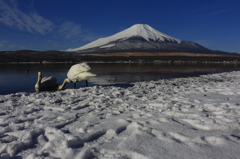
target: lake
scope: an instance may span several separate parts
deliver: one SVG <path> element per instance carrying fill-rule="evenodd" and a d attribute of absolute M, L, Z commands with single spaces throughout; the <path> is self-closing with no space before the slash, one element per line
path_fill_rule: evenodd
<path fill-rule="evenodd" d="M 134 82 L 147 81 L 163 79 L 196 76 L 204 74 L 222 72 L 240 70 L 240 65 L 228 64 L 186 64 L 182 65 L 178 64 L 171 64 L 149 63 L 134 63 L 130 64 L 110 63 L 89 63 L 92 69 L 91 72 L 98 75 L 97 76 L 89 80 L 89 86 L 94 86 L 99 85 L 104 86 L 113 85 L 123 87 L 131 86 L 130 84 Z M 43 77 L 49 76 L 53 76 L 57 78 L 60 85 L 67 76 L 66 75 L 69 69 L 73 64 L 68 63 L 46 64 L 5 64 L 1 63 L 0 66 L 0 95 L 13 93 L 20 92 L 35 92 L 34 86 L 37 80 L 37 72 L 40 71 L 43 73 Z M 85 87 L 85 82 L 77 82 L 77 88 L 81 87 Z M 65 89 L 73 88 L 73 83 L 67 83 Z"/>

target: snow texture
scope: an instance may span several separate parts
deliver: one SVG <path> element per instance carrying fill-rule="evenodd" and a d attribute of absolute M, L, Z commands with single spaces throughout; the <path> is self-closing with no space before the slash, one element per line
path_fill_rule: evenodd
<path fill-rule="evenodd" d="M 157 159 L 161 158 L 168 159 L 213 159 L 239 158 L 240 154 L 240 102 L 239 98 L 240 94 L 240 72 L 230 72 L 210 75 L 205 75 L 198 77 L 180 78 L 146 82 L 137 82 L 131 87 L 125 88 L 110 86 L 104 87 L 100 86 L 88 87 L 76 89 L 69 89 L 55 92 L 27 93 L 23 92 L 5 95 L 0 95 L 0 158 L 5 159 L 12 158 L 43 159 L 43 158 L 82 159 L 94 158 L 105 159 Z"/>
<path fill-rule="evenodd" d="M 114 46 L 115 45 L 111 44 L 108 43 L 116 41 L 121 40 L 125 40 L 132 37 L 141 37 L 148 41 L 151 40 L 156 41 L 160 41 L 164 42 L 165 40 L 174 42 L 179 43 L 181 43 L 181 40 L 174 38 L 158 31 L 150 26 L 146 24 L 136 24 L 131 27 L 118 33 L 111 36 L 105 38 L 101 38 L 88 44 L 78 48 L 65 50 L 68 51 L 76 51 L 83 50 L 96 47 L 105 48 Z"/>

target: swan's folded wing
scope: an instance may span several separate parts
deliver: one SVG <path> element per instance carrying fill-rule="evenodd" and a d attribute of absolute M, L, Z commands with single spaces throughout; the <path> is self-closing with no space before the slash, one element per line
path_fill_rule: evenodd
<path fill-rule="evenodd" d="M 46 77 L 42 78 L 41 83 L 41 87 L 52 87 L 56 86 L 57 82 L 57 79 L 55 77 L 49 76 L 51 77 Z"/>
<path fill-rule="evenodd" d="M 77 77 L 75 76 L 77 76 L 81 73 L 90 71 L 91 69 L 89 65 L 85 63 L 80 63 L 82 64 L 76 64 L 71 67 L 67 74 L 67 77 L 72 80 L 76 79 Z"/>
<path fill-rule="evenodd" d="M 91 77 L 95 77 L 97 75 L 90 72 L 83 72 L 81 73 L 76 76 L 78 78 L 75 80 L 80 81 L 84 81 L 90 79 Z"/>

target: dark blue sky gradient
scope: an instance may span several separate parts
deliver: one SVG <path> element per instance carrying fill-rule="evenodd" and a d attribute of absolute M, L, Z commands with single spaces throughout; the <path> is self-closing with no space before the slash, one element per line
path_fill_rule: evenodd
<path fill-rule="evenodd" d="M 196 42 L 210 49 L 217 50 L 240 53 L 240 1 L 238 0 L 72 0 L 68 1 L 64 0 L 0 0 L 0 51 L 9 50 L 29 49 L 34 50 L 65 50 L 69 48 L 74 48 L 82 46 L 99 38 L 109 36 L 128 28 L 135 24 L 148 24 L 159 31 L 176 38 L 183 40 Z"/>

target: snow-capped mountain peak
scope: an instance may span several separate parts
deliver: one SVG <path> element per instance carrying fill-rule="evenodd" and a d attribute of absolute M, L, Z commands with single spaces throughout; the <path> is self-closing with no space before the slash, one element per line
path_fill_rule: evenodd
<path fill-rule="evenodd" d="M 68 51 L 78 51 L 87 49 L 92 48 L 98 47 L 102 48 L 111 47 L 115 45 L 110 43 L 116 41 L 120 40 L 124 40 L 128 39 L 132 37 L 140 37 L 148 41 L 152 40 L 155 41 L 162 41 L 160 42 L 169 41 L 178 43 L 181 43 L 181 40 L 177 39 L 165 34 L 158 31 L 150 26 L 146 24 L 135 24 L 129 28 L 113 35 L 105 38 L 101 38 L 88 44 L 78 48 L 65 50 Z"/>
<path fill-rule="evenodd" d="M 165 40 L 174 41 L 180 43 L 181 41 L 181 40 L 174 38 L 158 31 L 150 26 L 146 24 L 136 24 L 131 27 L 117 34 L 114 35 L 116 35 L 124 37 L 129 37 L 138 36 L 143 38 L 148 41 L 151 39 L 151 40 L 158 41 L 156 40 L 165 41 Z"/>

